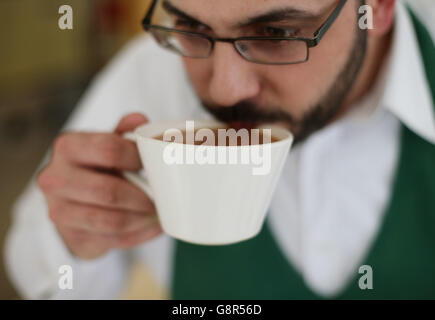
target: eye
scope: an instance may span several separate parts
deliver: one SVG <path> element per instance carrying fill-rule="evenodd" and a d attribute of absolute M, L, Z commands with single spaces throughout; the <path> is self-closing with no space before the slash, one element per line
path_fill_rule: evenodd
<path fill-rule="evenodd" d="M 295 37 L 299 35 L 300 33 L 298 29 L 292 28 L 279 28 L 266 26 L 266 27 L 261 28 L 260 32 L 263 36 L 278 37 L 283 37 L 287 38 L 288 37 Z"/>
<path fill-rule="evenodd" d="M 178 30 L 179 29 L 190 31 L 199 32 L 207 30 L 207 27 L 195 21 L 189 20 L 177 19 L 175 22 L 175 26 Z"/>

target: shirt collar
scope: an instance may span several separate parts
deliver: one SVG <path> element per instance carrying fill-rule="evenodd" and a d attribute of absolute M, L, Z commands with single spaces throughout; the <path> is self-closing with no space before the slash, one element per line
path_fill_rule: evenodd
<path fill-rule="evenodd" d="M 412 22 L 410 16 L 405 7 L 402 3 L 397 2 L 396 11 L 396 16 L 391 55 L 389 60 L 385 77 L 385 85 L 381 99 L 381 105 L 391 112 L 405 125 L 412 131 L 428 141 L 435 144 L 435 119 L 433 102 L 428 82 L 425 75 L 425 71 L 419 47 Z"/>

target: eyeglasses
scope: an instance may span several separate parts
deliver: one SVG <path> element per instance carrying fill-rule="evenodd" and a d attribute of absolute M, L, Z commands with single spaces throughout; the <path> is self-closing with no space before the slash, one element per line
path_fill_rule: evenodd
<path fill-rule="evenodd" d="M 273 65 L 286 65 L 307 62 L 309 58 L 309 49 L 317 46 L 340 14 L 347 0 L 342 0 L 327 19 L 314 34 L 312 38 L 298 37 L 249 37 L 227 38 L 217 38 L 201 33 L 175 29 L 151 24 L 151 19 L 158 0 L 153 1 L 142 23 L 144 30 L 150 32 L 155 39 L 161 46 L 185 57 L 202 59 L 210 57 L 216 42 L 221 42 L 232 43 L 239 54 L 245 59 L 253 63 Z"/>

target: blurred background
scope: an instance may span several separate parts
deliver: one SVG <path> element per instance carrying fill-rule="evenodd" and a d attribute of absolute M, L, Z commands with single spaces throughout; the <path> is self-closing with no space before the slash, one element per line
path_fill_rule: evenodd
<path fill-rule="evenodd" d="M 66 120 L 93 77 L 129 39 L 142 32 L 140 23 L 149 4 L 149 0 L 0 0 L 0 37 L 1 41 L 0 60 L 0 252 L 3 258 L 3 245 L 6 231 L 10 221 L 10 208 L 34 172 L 57 132 Z M 73 7 L 74 30 L 62 30 L 58 27 L 59 7 L 67 3 Z M 0 299 L 12 299 L 18 297 L 8 280 L 4 270 L 4 262 L 0 257 Z"/>
<path fill-rule="evenodd" d="M 0 37 L 1 41 L 0 60 L 0 252 L 0 299 L 12 299 L 19 298 L 8 280 L 4 270 L 3 253 L 4 237 L 10 221 L 10 208 L 34 172 L 57 133 L 68 117 L 91 80 L 124 44 L 142 31 L 140 23 L 149 5 L 149 0 L 0 0 Z M 410 4 L 429 25 L 435 35 L 435 0 L 409 0 Z M 65 4 L 72 5 L 74 12 L 74 30 L 60 30 L 58 26 L 59 7 Z"/>

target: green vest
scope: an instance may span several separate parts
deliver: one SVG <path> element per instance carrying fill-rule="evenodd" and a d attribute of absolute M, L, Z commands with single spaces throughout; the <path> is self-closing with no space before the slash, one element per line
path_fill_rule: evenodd
<path fill-rule="evenodd" d="M 373 290 L 360 290 L 359 280 L 363 275 L 355 268 L 354 277 L 336 299 L 407 299 L 428 298 L 435 299 L 435 147 L 402 125 L 401 132 L 401 147 L 398 166 L 390 202 L 384 217 L 383 223 L 369 253 L 359 265 L 371 265 L 373 272 Z M 232 245 L 215 247 L 195 245 L 176 240 L 172 295 L 173 299 L 322 299 L 304 283 L 301 276 L 286 259 L 274 238 L 266 221 L 260 234 L 252 240 Z M 429 34 L 413 13 L 411 13 L 423 57 L 428 81 L 435 101 L 435 47 Z"/>

